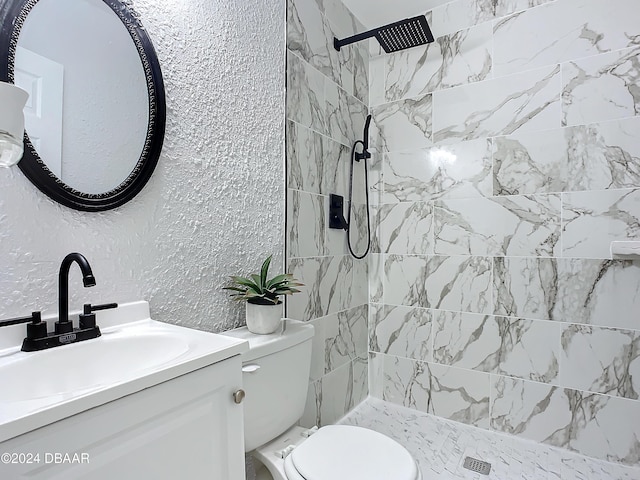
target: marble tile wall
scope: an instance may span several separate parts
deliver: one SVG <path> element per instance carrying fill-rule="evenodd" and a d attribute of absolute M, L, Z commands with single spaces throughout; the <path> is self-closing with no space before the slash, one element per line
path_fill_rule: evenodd
<path fill-rule="evenodd" d="M 301 423 L 309 427 L 333 423 L 368 395 L 368 333 L 367 329 L 368 303 L 367 283 L 368 267 L 367 262 L 354 260 L 348 253 L 345 231 L 328 230 L 328 201 L 331 193 L 348 197 L 351 144 L 361 136 L 368 109 L 368 73 L 369 63 L 367 45 L 354 45 L 335 51 L 332 38 L 348 36 L 364 29 L 340 0 L 288 0 L 287 5 L 287 112 L 286 135 L 287 173 L 287 219 L 286 240 L 288 270 L 305 284 L 302 292 L 287 298 L 287 317 L 312 323 L 315 328 L 312 363 L 306 409 Z M 354 190 L 354 224 L 365 226 L 362 207 L 364 189 Z M 354 240 L 358 245 L 362 232 L 353 232 Z M 361 179 L 364 172 L 356 169 L 353 175 Z"/>
<path fill-rule="evenodd" d="M 486 429 L 512 434 L 601 459 L 639 466 L 640 454 L 640 260 L 610 259 L 610 241 L 640 239 L 640 23 L 640 4 L 635 0 L 454 0 L 427 12 L 436 42 L 393 55 L 372 56 L 370 63 L 370 106 L 375 126 L 372 141 L 378 149 L 373 175 L 375 234 L 369 265 L 369 319 L 370 391 L 375 397 Z"/>

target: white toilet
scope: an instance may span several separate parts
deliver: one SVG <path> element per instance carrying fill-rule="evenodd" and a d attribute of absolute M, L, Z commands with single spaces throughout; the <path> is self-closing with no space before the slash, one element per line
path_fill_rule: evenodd
<path fill-rule="evenodd" d="M 313 325 L 285 319 L 282 331 L 269 335 L 254 335 L 244 328 L 229 331 L 224 334 L 248 340 L 251 348 L 243 357 L 243 388 L 246 393 L 244 407 L 245 451 L 266 468 L 256 475 L 258 479 L 292 480 L 421 480 L 421 476 L 414 459 L 406 449 L 394 440 L 378 432 L 354 426 L 336 425 L 307 429 L 295 425 L 304 413 L 310 368 Z"/>

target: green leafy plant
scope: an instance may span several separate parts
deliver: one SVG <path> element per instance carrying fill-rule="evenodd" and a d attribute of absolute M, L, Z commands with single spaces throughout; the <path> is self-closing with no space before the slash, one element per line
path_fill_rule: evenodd
<path fill-rule="evenodd" d="M 280 303 L 279 297 L 283 295 L 288 295 L 300 292 L 296 287 L 304 285 L 294 278 L 292 274 L 280 274 L 268 280 L 267 276 L 272 257 L 270 255 L 263 263 L 259 274 L 252 274 L 248 277 L 231 276 L 231 285 L 222 288 L 232 291 L 231 297 L 238 301 L 246 301 L 250 303 L 267 305 Z"/>

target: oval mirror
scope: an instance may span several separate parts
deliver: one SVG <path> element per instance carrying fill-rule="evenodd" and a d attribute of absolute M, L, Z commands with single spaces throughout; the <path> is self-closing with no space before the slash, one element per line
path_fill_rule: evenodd
<path fill-rule="evenodd" d="M 162 146 L 165 124 L 165 106 L 164 89 L 160 67 L 151 42 L 137 16 L 128 5 L 117 0 L 15 0 L 0 2 L 0 80 L 14 83 L 30 93 L 25 113 L 25 152 L 19 166 L 32 183 L 54 200 L 77 210 L 96 211 L 112 209 L 130 200 L 144 187 L 156 166 Z"/>

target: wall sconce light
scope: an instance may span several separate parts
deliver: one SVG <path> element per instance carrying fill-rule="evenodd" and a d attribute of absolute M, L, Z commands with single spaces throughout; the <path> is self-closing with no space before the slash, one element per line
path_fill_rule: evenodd
<path fill-rule="evenodd" d="M 28 93 L 15 85 L 3 82 L 0 82 L 0 167 L 9 167 L 16 164 L 21 160 L 23 153 L 24 119 L 24 115 L 23 111 L 28 97 Z"/>

